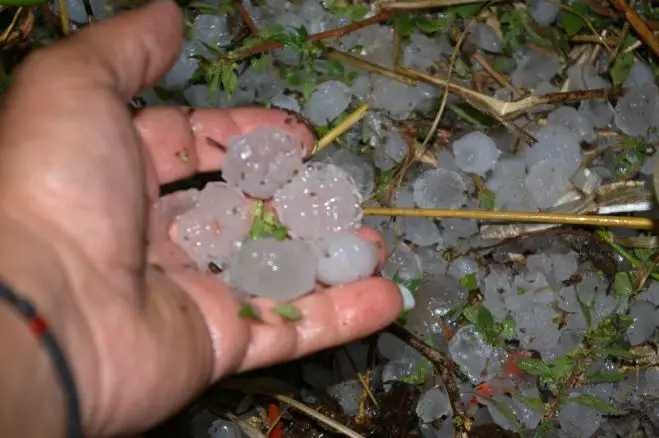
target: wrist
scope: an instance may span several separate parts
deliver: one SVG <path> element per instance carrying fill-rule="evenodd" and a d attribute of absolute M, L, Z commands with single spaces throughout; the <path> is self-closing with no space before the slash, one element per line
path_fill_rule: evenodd
<path fill-rule="evenodd" d="M 53 243 L 32 232 L 29 227 L 6 216 L 0 216 L 0 247 L 4 249 L 0 255 L 0 281 L 9 287 L 15 294 L 28 301 L 45 321 L 50 333 L 54 336 L 73 376 L 80 400 L 82 396 L 79 383 L 84 377 L 84 371 L 76 357 L 77 345 L 84 345 L 86 334 L 80 324 L 83 320 L 70 292 L 71 284 L 59 254 L 54 250 Z M 0 396 L 5 398 L 0 404 L 12 407 L 8 417 L 2 419 L 0 429 L 9 428 L 8 433 L 0 432 L 0 436 L 64 436 L 66 429 L 67 410 L 66 395 L 52 357 L 37 335 L 31 329 L 30 322 L 8 303 L 0 300 L 0 331 L 6 340 L 0 346 L 0 361 L 3 370 L 0 387 L 11 389 Z M 32 421 L 35 412 L 40 412 L 40 421 Z M 45 417 L 41 417 L 42 412 L 49 412 Z"/>

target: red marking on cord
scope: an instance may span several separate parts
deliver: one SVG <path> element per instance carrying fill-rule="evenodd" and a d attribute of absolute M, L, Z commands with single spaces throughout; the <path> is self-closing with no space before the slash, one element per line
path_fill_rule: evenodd
<path fill-rule="evenodd" d="M 276 404 L 270 404 L 268 407 L 268 419 L 269 427 L 271 427 L 269 438 L 284 438 L 282 424 L 280 420 L 280 411 Z"/>
<path fill-rule="evenodd" d="M 43 335 L 48 329 L 47 323 L 46 322 L 43 318 L 39 316 L 36 316 L 30 320 L 30 327 L 33 333 L 34 333 L 39 336 Z"/>

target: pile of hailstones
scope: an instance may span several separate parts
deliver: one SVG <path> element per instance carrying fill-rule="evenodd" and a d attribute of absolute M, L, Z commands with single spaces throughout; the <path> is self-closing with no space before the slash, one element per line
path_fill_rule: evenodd
<path fill-rule="evenodd" d="M 377 267 L 378 255 L 376 244 L 358 237 L 355 231 L 361 226 L 362 212 L 360 206 L 362 199 L 351 177 L 333 164 L 304 163 L 305 150 L 299 138 L 279 128 L 265 127 L 229 139 L 223 167 L 224 182 L 209 183 L 200 191 L 193 193 L 194 203 L 191 209 L 178 216 L 177 242 L 203 270 L 212 265 L 219 267 L 221 276 L 241 299 L 251 296 L 265 297 L 280 302 L 288 302 L 315 290 L 317 284 L 332 285 L 346 284 L 371 276 Z M 287 228 L 287 236 L 283 239 L 270 236 L 258 237 L 250 233 L 254 218 L 254 200 L 265 201 L 266 211 L 271 206 L 280 224 Z"/>

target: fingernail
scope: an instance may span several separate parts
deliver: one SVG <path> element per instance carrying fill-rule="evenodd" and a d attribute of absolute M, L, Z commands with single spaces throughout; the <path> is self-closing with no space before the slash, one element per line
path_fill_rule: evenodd
<path fill-rule="evenodd" d="M 397 286 L 401 295 L 403 299 L 403 308 L 405 311 L 413 309 L 415 306 L 415 299 L 413 295 L 409 289 L 405 286 L 403 284 L 397 283 Z"/>

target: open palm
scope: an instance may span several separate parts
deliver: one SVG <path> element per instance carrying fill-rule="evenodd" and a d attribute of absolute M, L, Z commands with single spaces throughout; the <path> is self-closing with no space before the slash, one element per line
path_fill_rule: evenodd
<path fill-rule="evenodd" d="M 222 151 L 209 145 L 207 138 L 226 144 L 229 137 L 267 124 L 295 132 L 309 148 L 314 140 L 304 125 L 289 118 L 286 113 L 262 109 L 192 110 L 184 108 L 151 108 L 132 116 L 125 103 L 143 88 L 154 84 L 179 54 L 182 21 L 174 2 L 160 1 L 147 7 L 98 24 L 30 57 L 17 75 L 0 111 L 0 208 L 51 245 L 66 270 L 71 295 L 57 296 L 43 313 L 58 316 L 54 329 L 65 343 L 81 393 L 85 427 L 90 436 L 132 432 L 148 427 L 188 401 L 193 395 L 224 375 L 298 357 L 311 352 L 358 338 L 387 325 L 400 311 L 401 299 L 393 283 L 375 277 L 347 287 L 335 288 L 302 298 L 295 304 L 303 313 L 302 320 L 292 325 L 270 315 L 268 324 L 253 323 L 237 317 L 239 305 L 226 286 L 213 277 L 191 267 L 182 251 L 167 237 L 166 216 L 158 216 L 153 208 L 160 185 L 204 171 L 221 169 Z M 377 239 L 375 232 L 363 230 L 364 238 Z M 271 304 L 258 299 L 256 305 L 267 307 Z"/>

